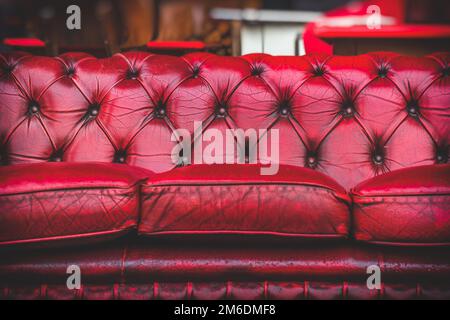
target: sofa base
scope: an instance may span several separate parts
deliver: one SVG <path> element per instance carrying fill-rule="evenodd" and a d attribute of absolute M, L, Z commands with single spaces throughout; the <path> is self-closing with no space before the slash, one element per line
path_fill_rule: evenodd
<path fill-rule="evenodd" d="M 391 247 L 359 244 L 348 241 L 315 244 L 280 240 L 274 244 L 262 243 L 256 238 L 245 243 L 233 237 L 225 243 L 220 244 L 211 240 L 206 241 L 180 242 L 175 239 L 168 241 L 156 237 L 141 239 L 132 236 L 107 243 L 66 249 L 31 250 L 0 250 L 0 298 L 5 299 L 249 299 L 396 299 L 428 298 L 437 299 L 450 299 L 450 247 L 426 248 Z M 67 290 L 66 283 L 68 277 L 67 268 L 72 265 L 80 266 L 82 287 L 78 290 Z M 374 265 L 380 268 L 381 288 L 369 290 L 366 285 L 369 267 Z"/>
<path fill-rule="evenodd" d="M 43 300 L 71 300 L 75 299 L 92 300 L 217 300 L 221 299 L 234 300 L 288 300 L 361 299 L 450 299 L 450 287 L 448 283 L 444 285 L 435 283 L 381 283 L 381 289 L 368 290 L 366 283 L 344 282 L 326 282 L 314 281 L 292 282 L 263 281 L 259 282 L 236 282 L 232 281 L 220 282 L 155 282 L 132 284 L 128 283 L 94 284 L 82 285 L 80 289 L 70 290 L 64 285 L 58 284 L 45 284 L 0 286 L 0 299 Z"/>

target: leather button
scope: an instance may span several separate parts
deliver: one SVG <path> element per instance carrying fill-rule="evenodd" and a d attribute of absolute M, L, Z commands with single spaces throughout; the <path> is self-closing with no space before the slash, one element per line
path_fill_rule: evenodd
<path fill-rule="evenodd" d="M 127 79 L 136 79 L 139 75 L 139 71 L 134 69 L 129 69 L 127 72 Z"/>
<path fill-rule="evenodd" d="M 408 107 L 408 113 L 412 116 L 417 116 L 418 111 L 416 107 L 412 106 Z"/>
<path fill-rule="evenodd" d="M 117 150 L 114 156 L 113 162 L 116 163 L 125 163 L 126 159 L 126 151 L 124 150 Z"/>
<path fill-rule="evenodd" d="M 33 114 L 38 113 L 40 109 L 39 104 L 35 101 L 31 101 L 29 104 L 29 113 Z"/>
<path fill-rule="evenodd" d="M 353 101 L 350 99 L 352 98 L 346 98 L 342 103 L 341 110 L 341 114 L 345 117 L 352 117 L 354 114 L 354 108 Z"/>
<path fill-rule="evenodd" d="M 382 155 L 378 154 L 377 154 L 373 156 L 373 162 L 378 165 L 381 165 L 383 163 L 384 159 Z"/>
<path fill-rule="evenodd" d="M 88 114 L 93 117 L 96 117 L 99 113 L 100 105 L 98 103 L 94 103 L 90 105 L 88 109 Z"/>
<path fill-rule="evenodd" d="M 63 151 L 61 149 L 54 151 L 49 160 L 49 161 L 54 162 L 62 162 L 63 156 Z"/>
<path fill-rule="evenodd" d="M 318 160 L 317 153 L 313 151 L 309 151 L 306 156 L 306 161 L 305 166 L 309 168 L 314 168 L 317 166 L 318 162 Z"/>
<path fill-rule="evenodd" d="M 344 116 L 348 117 L 353 116 L 353 112 L 354 113 L 352 108 L 350 107 L 346 107 L 344 110 Z"/>
<path fill-rule="evenodd" d="M 165 107 L 159 107 L 155 109 L 155 116 L 158 118 L 164 118 L 165 114 L 166 116 L 166 112 L 164 108 Z"/>
<path fill-rule="evenodd" d="M 215 110 L 216 115 L 220 117 L 225 117 L 227 114 L 227 108 L 225 104 L 223 103 L 218 103 L 220 104 L 216 105 Z"/>
<path fill-rule="evenodd" d="M 325 72 L 323 68 L 323 66 L 317 66 L 315 67 L 314 67 L 313 71 L 313 75 L 318 76 L 323 76 Z"/>
<path fill-rule="evenodd" d="M 378 77 L 383 78 L 385 78 L 387 76 L 388 72 L 388 70 L 386 66 L 381 66 L 378 71 Z"/>
<path fill-rule="evenodd" d="M 448 155 L 443 152 L 438 152 L 436 156 L 436 162 L 440 164 L 443 164 L 448 162 Z"/>
<path fill-rule="evenodd" d="M 158 101 L 154 111 L 155 116 L 158 118 L 164 118 L 166 114 L 166 106 L 164 102 L 160 100 L 161 101 Z"/>
<path fill-rule="evenodd" d="M 412 117 L 418 117 L 419 113 L 419 107 L 416 101 L 414 99 L 407 104 L 407 110 L 408 114 Z"/>
<path fill-rule="evenodd" d="M 256 65 L 251 68 L 251 75 L 254 76 L 260 76 L 264 71 L 263 67 L 260 65 Z"/>
<path fill-rule="evenodd" d="M 69 66 L 66 70 L 66 72 L 65 73 L 67 77 L 73 77 L 74 73 L 75 75 L 75 70 L 73 66 Z"/>
<path fill-rule="evenodd" d="M 278 113 L 282 116 L 288 116 L 290 112 L 290 102 L 286 100 L 284 100 L 280 102 L 278 108 Z"/>
<path fill-rule="evenodd" d="M 280 110 L 280 114 L 284 116 L 288 115 L 289 111 L 288 108 L 281 108 Z"/>
<path fill-rule="evenodd" d="M 192 70 L 192 76 L 193 78 L 197 78 L 200 72 L 200 70 L 199 66 L 194 66 Z"/>
<path fill-rule="evenodd" d="M 307 159 L 308 167 L 312 168 L 316 167 L 317 163 L 317 159 L 313 156 L 309 156 Z"/>

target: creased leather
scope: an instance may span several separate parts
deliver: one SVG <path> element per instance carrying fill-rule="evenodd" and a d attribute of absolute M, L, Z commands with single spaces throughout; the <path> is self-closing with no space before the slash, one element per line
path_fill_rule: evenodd
<path fill-rule="evenodd" d="M 33 163 L 0 168 L 0 245 L 48 242 L 52 241 L 71 240 L 79 238 L 109 238 L 115 234 L 119 235 L 136 227 L 139 213 L 139 186 L 141 181 L 145 180 L 142 170 L 116 164 L 76 163 Z"/>
<path fill-rule="evenodd" d="M 344 238 L 348 236 L 350 221 L 350 199 L 343 188 L 331 179 L 311 169 L 288 166 L 281 166 L 277 175 L 263 177 L 260 173 L 260 166 L 254 165 L 193 165 L 153 176 L 147 185 L 142 185 L 142 214 L 138 229 L 140 234 L 146 235 L 161 234 L 269 234 L 281 236 L 325 238 Z"/>
<path fill-rule="evenodd" d="M 357 240 L 384 243 L 408 245 L 450 245 L 450 164 L 442 164 L 401 169 L 390 173 L 373 178 L 360 184 L 352 190 L 353 200 L 353 228 L 354 236 Z"/>

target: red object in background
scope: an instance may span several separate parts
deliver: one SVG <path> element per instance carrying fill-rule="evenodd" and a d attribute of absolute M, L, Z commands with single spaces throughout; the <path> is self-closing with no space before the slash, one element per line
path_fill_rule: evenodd
<path fill-rule="evenodd" d="M 150 49 L 171 50 L 202 50 L 206 48 L 206 46 L 204 42 L 198 41 L 149 41 L 146 46 Z"/>
<path fill-rule="evenodd" d="M 35 38 L 6 38 L 3 40 L 3 44 L 7 46 L 16 47 L 37 47 L 42 48 L 40 47 L 45 47 L 45 42 L 39 39 Z"/>
<path fill-rule="evenodd" d="M 450 25 L 395 25 L 391 26 L 384 26 L 380 29 L 369 30 L 366 26 L 354 26 L 350 28 L 321 27 L 315 31 L 315 35 L 323 39 L 343 38 L 347 38 L 350 36 L 353 38 L 374 38 L 395 39 L 399 38 L 406 39 L 428 38 L 426 39 L 437 38 L 450 38 Z"/>
<path fill-rule="evenodd" d="M 237 57 L 223 57 L 205 53 L 195 53 L 180 57 L 155 55 L 145 52 L 125 52 L 106 59 L 98 59 L 85 54 L 65 54 L 54 58 L 15 53 L 0 54 L 0 163 L 4 165 L 0 195 L 0 223 L 6 243 L 17 234 L 55 237 L 54 245 L 63 247 L 56 250 L 15 250 L 10 245 L 0 254 L 0 298 L 79 297 L 85 298 L 194 297 L 203 296 L 245 298 L 259 297 L 356 298 L 375 297 L 398 298 L 433 297 L 446 298 L 450 297 L 449 194 L 450 99 L 449 95 L 450 53 L 443 53 L 417 58 L 390 53 L 376 53 L 352 57 L 313 55 L 298 57 L 276 57 L 260 54 Z M 279 143 L 280 176 L 256 178 L 246 164 L 238 164 L 242 174 L 232 180 L 233 184 L 240 185 L 244 176 L 248 182 L 270 182 L 263 199 L 251 196 L 261 194 L 264 187 L 249 185 L 246 193 L 208 192 L 188 193 L 174 201 L 159 202 L 158 196 L 175 196 L 166 190 L 147 201 L 146 214 L 159 210 L 178 214 L 169 224 L 172 228 L 187 215 L 192 215 L 192 232 L 220 222 L 221 215 L 238 201 L 242 206 L 241 214 L 231 217 L 238 232 L 249 217 L 258 221 L 263 228 L 274 230 L 279 227 L 284 213 L 292 220 L 302 207 L 313 202 L 320 215 L 297 223 L 294 227 L 307 227 L 311 230 L 332 230 L 357 239 L 295 239 L 266 234 L 252 240 L 251 234 L 234 240 L 226 235 L 188 238 L 184 233 L 177 238 L 145 239 L 132 228 L 126 238 L 67 249 L 58 237 L 63 230 L 114 226 L 115 218 L 131 217 L 132 226 L 143 224 L 143 211 L 128 210 L 127 201 L 138 198 L 135 191 L 143 185 L 141 179 L 134 185 L 134 178 L 114 171 L 112 161 L 127 173 L 139 167 L 160 173 L 158 181 L 151 173 L 145 176 L 153 189 L 171 184 L 186 188 L 198 179 L 211 186 L 231 181 L 225 164 L 194 174 L 194 167 L 182 168 L 173 161 L 174 129 L 182 128 L 193 134 L 196 120 L 226 136 L 225 129 L 278 129 Z M 364 214 L 344 205 L 351 193 L 369 197 L 371 217 L 340 232 L 334 219 Z M 421 213 L 402 211 L 403 220 L 388 219 L 384 199 L 367 195 L 381 188 L 384 196 L 395 190 L 395 206 L 418 207 Z M 105 180 L 136 186 L 119 201 L 115 197 L 99 196 L 98 183 Z M 83 270 L 83 290 L 75 292 L 65 289 L 67 265 L 78 264 Z M 383 274 L 383 290 L 371 291 L 366 286 L 366 267 L 378 263 Z M 47 179 L 33 169 L 61 160 L 63 169 L 78 168 L 69 174 L 60 172 Z M 381 239 L 390 246 L 369 247 L 358 226 L 377 239 L 387 236 L 379 231 L 380 223 L 398 237 Z M 281 204 L 277 216 L 259 216 L 258 206 L 266 199 Z M 69 203 L 64 193 L 35 194 L 36 188 L 51 190 L 77 188 L 77 193 Z M 301 197 L 292 197 L 291 179 L 303 188 Z M 66 224 L 52 218 L 55 207 L 62 215 L 69 214 Z M 428 181 L 426 193 L 413 194 L 421 181 Z M 250 146 L 250 140 L 237 149 L 245 156 Z M 11 187 L 16 196 L 23 200 L 10 205 Z M 285 192 L 274 192 L 273 184 L 283 184 Z M 317 193 L 328 191 L 323 207 Z M 97 170 L 95 162 L 107 163 L 105 171 Z M 94 205 L 83 200 L 91 194 L 95 198 Z M 192 179 L 184 183 L 182 173 L 189 173 Z M 341 211 L 331 211 L 324 205 L 331 204 Z M 191 210 L 172 210 L 174 204 Z M 227 151 L 217 147 L 216 153 L 223 156 Z M 82 176 L 89 187 L 79 187 Z M 399 243 L 413 248 L 396 248 Z M 408 167 L 408 174 L 396 171 Z M 263 153 L 258 160 L 268 160 Z M 423 177 L 419 182 L 414 179 L 416 175 Z M 79 211 L 66 212 L 75 206 Z"/>
<path fill-rule="evenodd" d="M 392 1 L 382 0 L 370 1 L 351 3 L 341 8 L 325 13 L 321 21 L 308 24 L 305 30 L 304 39 L 306 53 L 324 53 L 329 54 L 336 53 L 341 54 L 348 51 L 352 54 L 364 53 L 371 50 L 396 50 L 402 53 L 415 54 L 414 46 L 421 55 L 425 52 L 431 53 L 437 51 L 447 50 L 447 46 L 434 40 L 440 40 L 444 43 L 450 41 L 450 24 L 416 24 L 408 23 L 409 16 L 415 13 L 406 10 L 415 10 L 415 1 L 399 0 Z M 351 19 L 358 16 L 362 18 L 370 16 L 367 12 L 368 6 L 379 6 L 381 17 L 394 18 L 393 24 L 382 24 L 380 28 L 369 29 L 365 24 L 361 26 L 361 21 L 355 21 L 354 25 L 343 26 L 337 25 L 326 25 L 335 19 Z M 354 42 L 342 42 L 341 39 L 348 39 Z M 367 39 L 368 44 L 356 39 Z M 346 48 L 356 46 L 353 52 Z M 340 47 L 333 50 L 333 44 Z M 397 42 L 391 42 L 390 39 L 397 39 Z M 410 41 L 417 38 L 417 42 Z M 424 1 L 419 1 L 422 6 Z M 429 49 L 420 48 L 425 46 Z M 432 2 L 428 6 L 433 6 Z"/>

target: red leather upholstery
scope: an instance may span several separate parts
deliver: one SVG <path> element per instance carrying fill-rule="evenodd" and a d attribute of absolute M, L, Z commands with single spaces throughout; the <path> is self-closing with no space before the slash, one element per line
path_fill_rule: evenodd
<path fill-rule="evenodd" d="M 241 57 L 221 57 L 203 53 L 176 57 L 130 52 L 99 60 L 84 53 L 71 53 L 52 58 L 32 56 L 24 53 L 0 54 L 0 162 L 2 166 L 0 198 L 0 240 L 5 244 L 81 237 L 129 230 L 142 220 L 141 232 L 160 232 L 162 227 L 176 231 L 185 230 L 187 222 L 173 217 L 188 207 L 189 225 L 212 230 L 232 229 L 239 231 L 347 235 L 349 231 L 361 240 L 435 244 L 448 241 L 448 194 L 439 194 L 448 188 L 448 170 L 435 165 L 448 163 L 450 134 L 450 55 L 444 52 L 417 59 L 389 53 L 376 53 L 353 57 L 314 55 L 299 57 L 275 57 L 258 54 Z M 0 252 L 1 297 L 74 297 L 61 288 L 60 275 L 65 274 L 68 262 L 79 263 L 83 271 L 83 289 L 74 296 L 83 298 L 166 297 L 308 297 L 449 297 L 449 247 L 403 248 L 377 248 L 356 245 L 344 238 L 342 246 L 312 239 L 306 243 L 292 237 L 274 237 L 276 241 L 243 249 L 242 244 L 258 234 L 240 234 L 245 241 L 230 243 L 219 237 L 224 247 L 212 241 L 203 249 L 182 234 L 176 242 L 166 246 L 155 240 L 149 248 L 134 238 L 129 246 L 122 238 L 107 248 L 19 251 Z M 172 160 L 172 151 L 177 142 L 170 138 L 177 128 L 194 134 L 194 121 L 202 122 L 203 129 L 279 129 L 280 172 L 273 176 L 257 176 L 250 165 L 222 166 L 177 168 L 187 163 Z M 379 265 L 383 270 L 384 289 L 375 294 L 364 289 L 367 263 Z M 413 223 L 400 229 L 412 207 L 400 204 L 417 199 L 417 209 L 440 217 L 432 220 L 414 211 Z M 355 201 L 355 229 L 348 221 L 346 191 L 353 188 Z M 143 211 L 138 210 L 139 184 L 147 175 L 151 181 L 144 188 Z M 399 169 L 421 170 L 422 164 L 432 168 L 419 180 Z M 391 205 L 386 201 L 369 206 L 365 202 L 379 191 L 383 199 L 396 199 Z M 246 142 L 236 148 L 244 159 L 253 146 Z M 232 181 L 234 190 L 247 188 L 246 193 L 222 191 Z M 367 211 L 385 221 L 370 220 L 361 210 Z M 173 197 L 171 188 L 183 192 L 182 197 Z M 290 248 L 275 242 L 288 240 Z M 394 222 L 394 212 L 404 218 Z M 145 169 L 161 174 L 154 178 Z M 425 197 L 413 192 L 427 190 Z M 257 195 L 260 200 L 242 201 Z M 356 184 L 377 177 L 356 188 Z M 216 150 L 219 157 L 227 153 Z"/>
<path fill-rule="evenodd" d="M 122 234 L 136 226 L 139 212 L 139 182 L 145 179 L 142 169 L 136 169 L 115 164 L 101 163 L 90 163 L 86 164 L 78 163 L 36 163 L 0 167 L 0 245 L 68 240 L 73 239 L 88 239 L 109 238 L 113 235 Z"/>
<path fill-rule="evenodd" d="M 94 284 L 83 284 L 79 290 L 67 290 L 66 285 L 56 284 L 16 284 L 12 286 L 0 286 L 0 299 L 33 300 L 37 299 L 60 300 L 149 300 L 217 300 L 221 299 L 234 300 L 254 300 L 258 299 L 279 300 L 303 300 L 360 299 L 368 300 L 381 299 L 395 299 L 399 300 L 412 299 L 439 299 L 446 300 L 450 299 L 450 288 L 447 284 L 425 283 L 389 283 L 383 282 L 380 290 L 368 290 L 366 284 L 344 281 L 331 281 L 327 282 L 315 281 L 293 282 L 271 281 L 259 281 L 247 282 L 229 281 L 227 282 L 155 282 L 140 284 L 118 283 L 104 285 Z"/>
<path fill-rule="evenodd" d="M 176 142 L 170 139 L 175 127 L 193 131 L 194 120 L 203 122 L 204 128 L 280 129 L 280 163 L 311 168 L 330 176 L 347 188 L 374 176 L 400 168 L 448 161 L 449 146 L 449 54 L 438 54 L 425 58 L 414 58 L 381 53 L 350 57 L 308 56 L 300 57 L 273 57 L 261 54 L 238 57 L 220 57 L 204 53 L 191 54 L 180 58 L 139 53 L 125 53 L 101 60 L 82 54 L 66 54 L 56 58 L 9 54 L 0 55 L 0 130 L 2 163 L 11 164 L 48 161 L 57 158 L 70 162 L 81 161 L 122 162 L 160 172 L 174 168 L 170 153 Z M 216 113 L 223 108 L 227 111 L 224 115 Z"/>
<path fill-rule="evenodd" d="M 354 233 L 356 239 L 365 241 L 410 244 L 450 244 L 450 164 L 444 164 L 401 169 L 368 180 L 360 184 L 352 191 L 354 203 L 353 219 Z"/>
<path fill-rule="evenodd" d="M 281 166 L 277 175 L 261 175 L 259 165 L 238 165 L 194 165 L 155 175 L 142 189 L 142 216 L 139 228 L 140 234 L 166 234 L 170 233 L 185 234 L 225 233 L 256 234 L 268 234 L 286 236 L 334 238 L 347 236 L 349 231 L 350 217 L 349 207 L 350 199 L 343 188 L 327 176 L 310 169 L 291 166 Z"/>
<path fill-rule="evenodd" d="M 108 244 L 75 250 L 60 249 L 55 251 L 42 252 L 36 251 L 26 255 L 0 254 L 0 278 L 5 279 L 0 285 L 0 298 L 97 299 L 249 299 L 263 298 L 272 299 L 327 299 L 344 298 L 348 299 L 395 298 L 449 298 L 450 256 L 449 248 L 416 248 L 368 247 L 349 244 L 333 244 L 301 246 L 289 244 L 277 247 L 269 247 L 258 244 L 249 246 L 242 242 L 234 248 L 216 246 L 212 248 L 210 244 L 193 246 L 185 242 L 177 242 L 175 246 L 158 242 L 136 244 Z M 79 290 L 68 290 L 65 284 L 67 277 L 67 267 L 74 264 L 81 267 L 83 287 Z M 366 268 L 371 265 L 380 265 L 382 285 L 381 290 L 368 290 L 366 283 L 367 276 Z"/>

